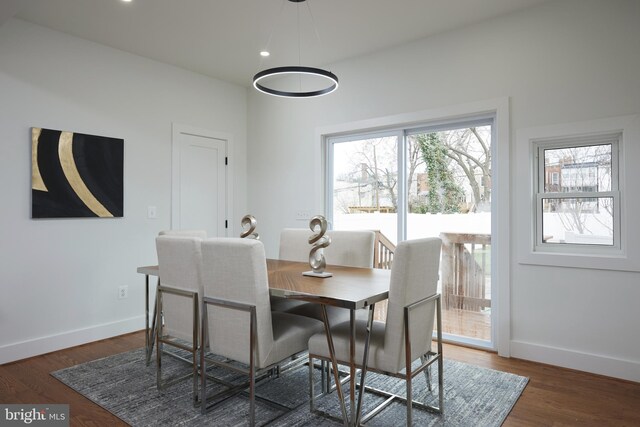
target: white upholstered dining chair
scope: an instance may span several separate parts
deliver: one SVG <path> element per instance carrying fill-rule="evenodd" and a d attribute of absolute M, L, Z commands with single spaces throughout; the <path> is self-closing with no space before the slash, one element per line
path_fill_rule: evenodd
<path fill-rule="evenodd" d="M 373 268 L 375 233 L 369 230 L 343 230 L 337 231 L 333 230 L 326 233 L 331 237 L 331 244 L 324 251 L 325 258 L 330 272 L 330 265 L 335 265 L 366 268 Z M 312 232 L 307 229 L 290 229 L 282 230 L 280 238 L 279 259 L 291 261 L 308 262 L 311 245 L 307 242 Z M 272 298 L 272 304 L 274 310 L 302 315 L 322 320 L 321 308 L 319 304 L 309 303 L 281 298 Z M 331 324 L 336 324 L 349 319 L 349 310 L 334 307 L 327 307 L 327 313 Z"/>
<path fill-rule="evenodd" d="M 323 250 L 327 265 L 336 265 L 356 267 L 373 268 L 375 233 L 369 230 L 330 230 L 325 234 L 331 237 L 331 244 Z M 311 245 L 307 242 L 312 233 L 309 229 L 299 229 L 287 228 L 282 231 L 280 236 L 279 259 L 293 261 L 308 262 Z"/>
<path fill-rule="evenodd" d="M 249 388 L 250 408 L 250 426 L 255 424 L 255 379 L 286 359 L 306 350 L 309 337 L 323 329 L 323 324 L 318 320 L 281 312 L 272 312 L 270 306 L 266 260 L 263 243 L 257 240 L 236 238 L 213 238 L 202 242 L 204 296 L 202 304 L 201 342 L 208 340 L 209 350 L 215 354 L 248 365 L 245 369 L 216 359 L 205 358 L 205 346 L 200 350 L 202 413 L 207 409 L 206 383 L 208 376 L 206 370 L 207 363 L 248 374 L 248 381 L 223 392 L 227 394 Z M 211 397 L 217 399 L 221 394 Z"/>
<path fill-rule="evenodd" d="M 406 380 L 406 398 L 388 393 L 384 395 L 389 398 L 382 405 L 386 405 L 397 399 L 407 401 L 407 426 L 412 425 L 412 406 L 443 413 L 443 369 L 440 296 L 437 292 L 438 273 L 441 248 L 441 241 L 438 237 L 401 242 L 397 247 L 391 273 L 388 310 L 386 322 L 373 321 L 368 346 L 365 339 L 367 322 L 359 320 L 356 325 L 356 362 L 362 370 L 361 375 L 360 400 L 357 413 L 360 413 L 364 380 L 368 370 Z M 439 403 L 437 407 L 414 401 L 412 397 L 412 379 L 422 371 L 428 377 L 428 369 L 434 362 L 438 362 L 438 395 Z M 331 328 L 330 332 L 333 339 L 336 360 L 340 363 L 348 363 L 350 346 L 349 323 L 345 322 Z M 309 340 L 310 378 L 312 374 L 313 359 L 318 358 L 324 361 L 330 361 L 330 353 L 325 333 L 318 333 Z M 437 314 L 437 351 L 433 352 L 431 346 L 434 326 L 434 314 Z M 310 381 L 311 410 L 315 412 L 313 381 Z M 383 408 L 379 407 L 358 421 L 364 423 Z M 417 359 L 421 361 L 419 366 L 413 366 Z"/>
<path fill-rule="evenodd" d="M 156 321 L 157 387 L 161 390 L 193 374 L 193 393 L 194 403 L 198 398 L 197 358 L 199 345 L 199 306 L 202 293 L 201 270 L 201 239 L 197 237 L 171 236 L 164 235 L 156 238 L 156 243 L 159 271 L 159 282 L 156 298 Z M 191 360 L 187 360 L 172 353 L 171 354 L 192 364 L 192 372 L 188 375 L 170 379 L 164 382 L 162 378 L 162 359 L 164 352 L 163 345 L 169 345 L 191 353 Z"/>

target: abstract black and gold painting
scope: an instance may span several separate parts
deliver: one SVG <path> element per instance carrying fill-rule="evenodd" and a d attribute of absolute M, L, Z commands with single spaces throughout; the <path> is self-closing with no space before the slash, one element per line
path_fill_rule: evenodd
<path fill-rule="evenodd" d="M 121 139 L 39 128 L 32 128 L 32 218 L 123 217 L 123 176 L 124 140 Z"/>

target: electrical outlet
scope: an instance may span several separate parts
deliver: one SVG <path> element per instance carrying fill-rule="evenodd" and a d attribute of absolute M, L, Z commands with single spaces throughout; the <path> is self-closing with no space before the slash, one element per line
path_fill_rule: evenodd
<path fill-rule="evenodd" d="M 128 286 L 124 285 L 125 286 L 120 286 L 118 289 L 118 299 L 126 299 L 128 296 Z"/>
<path fill-rule="evenodd" d="M 300 221 L 309 220 L 311 219 L 311 212 L 307 210 L 298 210 L 300 211 L 296 211 L 296 220 Z"/>
<path fill-rule="evenodd" d="M 157 210 L 156 206 L 148 206 L 148 218 L 151 219 L 156 219 L 157 217 Z"/>

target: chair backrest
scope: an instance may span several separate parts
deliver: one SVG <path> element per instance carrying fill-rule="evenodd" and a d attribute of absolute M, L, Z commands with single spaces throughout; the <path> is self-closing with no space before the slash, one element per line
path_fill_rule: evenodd
<path fill-rule="evenodd" d="M 159 236 L 164 236 L 187 237 L 197 237 L 201 239 L 207 239 L 207 234 L 206 230 L 163 230 L 159 232 Z"/>
<path fill-rule="evenodd" d="M 308 240 L 312 233 L 309 229 L 302 229 L 284 228 L 280 234 L 279 259 L 289 261 L 308 262 L 311 246 L 309 245 Z"/>
<path fill-rule="evenodd" d="M 257 325 L 256 341 L 257 355 L 256 365 L 259 369 L 267 359 L 273 346 L 273 335 L 268 284 L 268 277 L 264 247 L 259 240 L 236 238 L 212 238 L 202 242 L 203 262 L 203 281 L 205 297 L 256 305 Z M 249 363 L 250 347 L 250 313 L 223 307 L 207 305 L 207 321 L 209 345 L 213 353 L 247 364 Z"/>
<path fill-rule="evenodd" d="M 437 293 L 437 285 L 442 241 L 438 238 L 426 238 L 401 242 L 397 246 L 391 272 L 391 277 L 386 324 L 384 348 L 386 367 L 398 373 L 405 365 L 404 307 L 408 305 Z M 411 311 L 409 328 L 412 348 L 411 357 L 412 361 L 429 351 L 431 346 L 435 309 L 435 300 L 422 305 Z"/>
<path fill-rule="evenodd" d="M 326 233 L 331 237 L 332 241 L 331 245 L 325 249 L 325 257 L 328 264 L 356 267 L 373 268 L 373 263 L 375 236 L 375 232 L 368 230 L 359 230 L 349 231 L 343 230 L 333 230 Z"/>
<path fill-rule="evenodd" d="M 161 236 L 156 238 L 156 245 L 158 260 L 160 281 L 161 285 L 198 293 L 200 299 L 203 292 L 201 282 L 201 267 L 202 263 L 201 246 L 202 239 L 195 237 L 171 236 Z M 193 300 L 185 297 L 173 295 L 169 293 L 163 293 L 162 304 L 165 323 L 165 332 L 179 338 L 191 341 L 193 334 Z"/>
<path fill-rule="evenodd" d="M 375 237 L 375 232 L 368 230 L 342 230 L 338 231 L 333 230 L 326 233 L 332 240 L 331 245 L 323 250 L 327 264 L 369 268 L 373 267 L 373 260 Z M 283 260 L 308 262 L 311 246 L 308 242 L 309 237 L 314 233 L 307 229 L 285 229 L 281 232 L 279 258 Z"/>

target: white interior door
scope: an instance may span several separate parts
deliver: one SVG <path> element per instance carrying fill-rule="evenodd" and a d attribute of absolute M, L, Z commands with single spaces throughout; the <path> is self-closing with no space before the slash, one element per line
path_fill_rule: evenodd
<path fill-rule="evenodd" d="M 226 165 L 228 140 L 212 132 L 174 125 L 173 140 L 172 178 L 172 229 L 206 229 L 208 237 L 223 237 L 227 235 L 227 201 L 228 193 Z"/>

